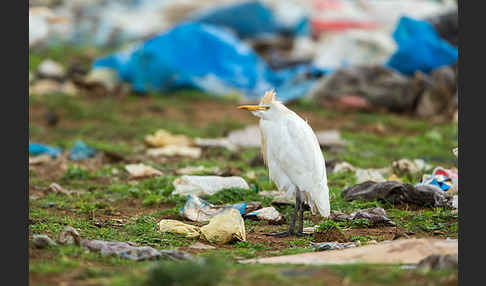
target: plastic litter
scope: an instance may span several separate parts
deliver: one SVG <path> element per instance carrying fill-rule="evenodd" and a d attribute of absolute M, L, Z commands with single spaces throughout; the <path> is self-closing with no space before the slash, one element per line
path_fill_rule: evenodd
<path fill-rule="evenodd" d="M 283 220 L 283 216 L 273 207 L 266 207 L 261 209 L 260 209 L 247 214 L 248 215 L 244 216 L 250 218 L 255 217 L 260 220 L 268 221 L 268 222 L 277 224 L 282 222 Z"/>
<path fill-rule="evenodd" d="M 249 189 L 249 185 L 247 183 L 243 178 L 235 176 L 231 177 L 209 176 L 191 176 L 185 175 L 173 181 L 175 189 L 171 194 L 178 195 L 190 195 L 190 194 L 198 196 L 205 195 L 212 195 L 224 189 L 232 188 L 236 188 Z"/>
<path fill-rule="evenodd" d="M 40 249 L 45 248 L 49 246 L 57 246 L 57 243 L 55 242 L 48 236 L 44 234 L 39 234 L 41 235 L 34 234 L 33 237 L 32 242 L 35 247 Z"/>
<path fill-rule="evenodd" d="M 407 159 L 400 159 L 402 160 L 394 161 L 392 164 L 392 169 L 394 173 L 400 176 L 406 176 L 410 178 L 412 178 L 421 173 L 431 168 L 431 166 L 425 163 L 425 161 L 421 159 L 416 159 L 412 161 Z"/>
<path fill-rule="evenodd" d="M 345 214 L 341 212 L 337 211 L 331 211 L 331 218 L 335 221 L 341 222 L 346 221 L 350 221 L 356 219 L 366 219 L 370 221 L 372 225 L 377 225 L 396 226 L 396 224 L 387 217 L 384 209 L 376 207 L 375 208 L 371 208 L 359 210 L 351 213 L 352 214 Z"/>
<path fill-rule="evenodd" d="M 84 84 L 93 85 L 99 85 L 103 87 L 109 91 L 113 91 L 117 86 L 121 82 L 116 71 L 110 68 L 96 68 L 98 69 L 93 69 L 83 78 Z"/>
<path fill-rule="evenodd" d="M 71 190 L 67 190 L 63 188 L 58 184 L 57 183 L 53 183 L 44 191 L 46 192 L 59 193 L 70 196 L 70 195 L 80 193 L 77 191 Z"/>
<path fill-rule="evenodd" d="M 164 219 L 160 221 L 158 225 L 161 232 L 166 232 L 176 234 L 180 234 L 190 238 L 199 237 L 200 235 L 200 230 L 198 226 L 189 225 L 176 220 L 166 219 Z"/>
<path fill-rule="evenodd" d="M 398 71 L 403 74 L 412 75 L 417 71 L 428 73 L 439 67 L 452 64 L 456 62 L 458 58 L 458 49 L 452 46 L 447 42 L 441 38 L 437 32 L 431 24 L 425 21 L 417 20 L 407 17 L 402 17 L 399 22 L 393 36 L 398 45 L 398 50 L 390 58 L 386 65 Z"/>
<path fill-rule="evenodd" d="M 69 159 L 72 160 L 81 160 L 89 158 L 94 156 L 96 153 L 95 149 L 92 148 L 87 145 L 82 141 L 77 140 L 75 144 L 70 150 L 69 148 Z"/>
<path fill-rule="evenodd" d="M 163 174 L 161 171 L 157 170 L 150 166 L 145 165 L 141 163 L 139 164 L 130 164 L 125 166 L 125 168 L 133 178 L 139 178 L 155 176 L 159 176 Z"/>
<path fill-rule="evenodd" d="M 356 247 L 356 244 L 352 242 L 348 243 L 330 242 L 318 243 L 310 242 L 310 246 L 312 247 L 314 251 L 318 251 L 335 250 L 343 249 L 347 248 Z"/>
<path fill-rule="evenodd" d="M 165 130 L 161 129 L 157 131 L 156 130 L 155 134 L 145 136 L 144 141 L 148 146 L 153 147 L 163 147 L 171 145 L 182 146 L 191 146 L 193 143 L 191 139 L 183 135 L 175 135 Z"/>
<path fill-rule="evenodd" d="M 201 237 L 208 241 L 212 243 L 224 244 L 234 240 L 246 241 L 246 235 L 244 221 L 238 210 L 234 209 L 228 209 L 222 213 L 215 216 L 211 219 L 209 223 L 201 228 Z"/>
<path fill-rule="evenodd" d="M 369 181 L 352 186 L 346 189 L 341 194 L 345 201 L 362 200 L 375 200 L 386 201 L 395 204 L 411 204 L 421 206 L 444 207 L 452 207 L 452 196 L 448 193 L 443 191 L 436 186 L 428 185 L 422 185 L 414 186 L 410 184 L 393 181 L 388 181 L 380 183 Z"/>
<path fill-rule="evenodd" d="M 445 191 L 458 192 L 458 175 L 454 171 L 446 169 L 441 167 L 438 167 L 433 170 L 432 174 L 425 174 L 422 179 L 422 182 L 415 186 L 426 185 L 438 186 L 441 190 Z"/>
<path fill-rule="evenodd" d="M 357 169 L 356 172 L 357 184 L 368 181 L 373 181 L 378 183 L 387 181 L 384 177 L 384 175 L 388 173 L 390 169 L 386 168 L 382 168 L 384 169 Z"/>
<path fill-rule="evenodd" d="M 434 270 L 454 269 L 458 269 L 458 253 L 454 254 L 448 254 L 444 255 L 434 254 L 430 255 L 423 259 L 417 264 L 417 268 L 427 272 L 427 271 Z"/>
<path fill-rule="evenodd" d="M 63 77 L 64 77 L 65 73 L 63 66 L 56 62 L 52 60 L 48 59 L 40 63 L 37 70 L 39 77 L 59 79 Z"/>
<path fill-rule="evenodd" d="M 64 245 L 68 245 L 73 244 L 80 245 L 81 238 L 77 230 L 70 226 L 66 226 L 59 234 L 57 240 L 58 243 Z"/>
<path fill-rule="evenodd" d="M 51 156 L 52 158 L 56 158 L 57 156 L 58 155 L 62 153 L 61 149 L 54 147 L 37 143 L 29 143 L 29 155 L 34 156 L 43 154 L 47 154 Z"/>
<path fill-rule="evenodd" d="M 173 145 L 169 145 L 164 147 L 158 148 L 152 148 L 147 150 L 146 153 L 147 155 L 152 157 L 167 156 L 180 156 L 194 158 L 199 158 L 201 155 L 202 151 L 200 148 L 194 147 L 183 146 Z"/>
<path fill-rule="evenodd" d="M 198 197 L 193 195 L 189 195 L 186 202 L 184 206 L 180 211 L 180 215 L 192 221 L 201 222 L 205 222 L 209 220 L 216 215 L 221 213 L 229 208 L 237 209 L 241 215 L 249 214 L 248 213 L 261 207 L 261 202 L 244 202 L 230 205 L 220 206 L 216 206 L 209 203 L 203 200 Z"/>
<path fill-rule="evenodd" d="M 346 172 L 356 172 L 356 168 L 352 166 L 352 165 L 347 162 L 340 162 L 335 165 L 333 169 L 333 173 Z"/>

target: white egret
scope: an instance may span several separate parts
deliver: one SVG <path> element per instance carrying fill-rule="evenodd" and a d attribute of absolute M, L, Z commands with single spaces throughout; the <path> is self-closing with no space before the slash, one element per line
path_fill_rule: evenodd
<path fill-rule="evenodd" d="M 242 105 L 237 108 L 249 110 L 254 115 L 260 118 L 259 124 L 262 142 L 261 147 L 264 160 L 269 170 L 269 177 L 277 186 L 280 191 L 286 191 L 289 196 L 295 196 L 296 204 L 292 218 L 287 232 L 275 233 L 269 235 L 280 237 L 292 235 L 303 235 L 303 216 L 305 202 L 310 208 L 312 214 L 320 213 L 325 218 L 329 217 L 330 211 L 329 192 L 324 158 L 315 134 L 307 122 L 276 99 L 275 91 L 267 91 L 258 105 Z M 300 218 L 297 233 L 294 229 L 297 215 L 300 211 Z"/>

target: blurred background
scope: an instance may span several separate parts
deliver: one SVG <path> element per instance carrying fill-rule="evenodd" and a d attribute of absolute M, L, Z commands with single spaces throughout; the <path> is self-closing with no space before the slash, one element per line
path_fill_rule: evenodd
<path fill-rule="evenodd" d="M 398 267 L 369 265 L 306 269 L 246 267 L 237 263 L 240 259 L 314 251 L 308 244 L 330 241 L 318 236 L 299 238 L 263 238 L 262 232 L 284 230 L 284 225 L 244 218 L 248 241 L 203 248 L 191 248 L 197 239 L 159 232 L 157 224 L 161 219 L 175 219 L 190 223 L 180 212 L 187 198 L 173 192 L 182 175 L 240 176 L 248 188 L 224 190 L 205 199 L 216 205 L 258 201 L 262 207 L 274 206 L 282 216 L 290 216 L 292 208 L 277 195 L 262 196 L 276 190 L 261 156 L 258 119 L 247 112 L 235 108 L 241 103 L 257 103 L 267 90 L 275 89 L 278 98 L 307 121 L 316 133 L 326 160 L 332 211 L 348 212 L 371 207 L 382 207 L 400 230 L 401 238 L 428 237 L 455 240 L 458 236 L 457 194 L 458 186 L 457 154 L 452 151 L 458 144 L 458 0 L 265 0 L 257 1 L 211 0 L 29 0 L 29 238 L 44 234 L 55 238 L 67 226 L 73 226 L 82 238 L 107 241 L 130 242 L 165 250 L 177 249 L 194 255 L 223 257 L 223 264 L 164 264 L 150 273 L 145 284 L 129 279 L 144 279 L 148 263 L 81 250 L 73 245 L 45 248 L 30 244 L 30 280 L 33 285 L 161 285 L 170 278 L 174 285 L 292 285 L 308 283 L 307 277 L 335 285 L 407 285 L 413 280 L 420 285 L 457 285 L 457 271 L 424 276 Z M 403 207 L 381 202 L 347 202 L 342 197 L 342 190 L 368 180 L 383 182 L 392 180 L 405 184 L 432 184 L 449 194 L 455 194 L 455 207 L 412 205 Z M 374 243 L 399 237 L 395 229 L 352 223 L 344 227 L 354 242 Z M 324 223 L 321 218 L 307 214 L 304 225 L 311 228 Z"/>

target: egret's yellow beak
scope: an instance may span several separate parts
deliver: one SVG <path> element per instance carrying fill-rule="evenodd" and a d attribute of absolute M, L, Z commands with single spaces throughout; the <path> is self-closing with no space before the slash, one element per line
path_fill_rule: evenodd
<path fill-rule="evenodd" d="M 267 110 L 268 108 L 264 106 L 256 105 L 242 105 L 237 107 L 239 109 L 245 109 L 251 111 L 263 110 Z"/>

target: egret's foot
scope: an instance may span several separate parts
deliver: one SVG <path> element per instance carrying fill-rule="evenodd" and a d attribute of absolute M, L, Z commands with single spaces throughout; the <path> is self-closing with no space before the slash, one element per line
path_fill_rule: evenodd
<path fill-rule="evenodd" d="M 286 232 L 270 233 L 266 233 L 263 235 L 269 236 L 276 237 L 280 238 L 287 237 L 294 235 L 294 233 L 293 232 L 285 231 Z"/>

